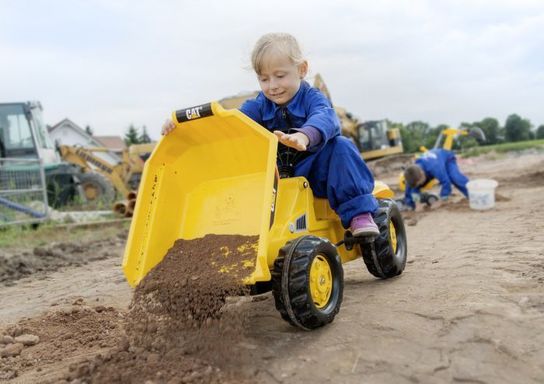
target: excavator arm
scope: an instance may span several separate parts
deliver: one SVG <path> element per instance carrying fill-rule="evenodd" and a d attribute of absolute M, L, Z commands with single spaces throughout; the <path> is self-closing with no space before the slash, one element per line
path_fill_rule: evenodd
<path fill-rule="evenodd" d="M 84 147 L 76 146 L 60 145 L 59 149 L 62 159 L 70 163 L 78 166 L 82 168 L 83 172 L 97 172 L 106 177 L 115 188 L 122 196 L 127 197 L 129 192 L 124 179 L 125 171 L 123 163 L 112 165 L 103 159 L 95 155 L 96 152 L 107 152 L 108 148 L 96 147 Z"/>

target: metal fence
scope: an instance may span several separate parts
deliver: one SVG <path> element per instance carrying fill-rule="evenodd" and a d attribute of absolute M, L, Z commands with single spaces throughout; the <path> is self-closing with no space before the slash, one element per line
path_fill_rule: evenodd
<path fill-rule="evenodd" d="M 28 159 L 2 158 L 0 161 L 0 226 L 15 224 L 26 224 L 39 222 L 47 219 L 48 215 L 48 206 L 46 185 L 44 167 L 40 159 Z"/>

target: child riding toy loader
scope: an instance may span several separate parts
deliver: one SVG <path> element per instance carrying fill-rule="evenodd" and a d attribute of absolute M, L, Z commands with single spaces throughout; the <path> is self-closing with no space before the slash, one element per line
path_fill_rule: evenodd
<path fill-rule="evenodd" d="M 277 137 L 237 110 L 225 110 L 216 102 L 207 104 L 174 112 L 173 119 L 178 128 L 161 140 L 146 163 L 123 261 L 124 272 L 129 283 L 135 286 L 161 261 L 175 240 L 201 238 L 208 234 L 257 236 L 255 260 L 249 260 L 253 272 L 242 282 L 258 293 L 272 289 L 277 309 L 284 320 L 303 329 L 313 329 L 332 322 L 340 307 L 343 295 L 343 263 L 362 257 L 370 273 L 379 278 L 390 278 L 401 274 L 405 267 L 407 254 L 406 232 L 399 210 L 392 200 L 393 193 L 384 183 L 376 182 L 373 193 L 380 203 L 374 218 L 381 232 L 376 238 L 364 241 L 354 237 L 342 227 L 340 219 L 330 207 L 327 199 L 315 198 L 307 180 L 303 177 L 279 178 L 276 166 Z"/>

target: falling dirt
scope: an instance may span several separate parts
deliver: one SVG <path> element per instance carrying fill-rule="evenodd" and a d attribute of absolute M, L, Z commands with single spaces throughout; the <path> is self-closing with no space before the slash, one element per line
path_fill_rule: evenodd
<path fill-rule="evenodd" d="M 0 285 L 0 353 L 7 356 L 0 358 L 0 381 L 11 384 L 36 383 L 133 382 L 137 384 L 225 382 L 304 384 L 329 383 L 544 383 L 544 252 L 544 207 L 542 200 L 544 185 L 532 181 L 544 168 L 544 153 L 528 153 L 459 159 L 460 168 L 471 178 L 492 178 L 499 181 L 494 209 L 483 211 L 470 210 L 468 202 L 456 191 L 449 201 L 435 208 L 406 213 L 408 245 L 408 265 L 400 277 L 385 281 L 373 278 L 360 260 L 344 264 L 345 286 L 342 307 L 333 324 L 313 332 L 303 332 L 287 324 L 276 311 L 271 294 L 248 297 L 222 297 L 206 316 L 197 313 L 188 293 L 190 289 L 204 289 L 206 279 L 184 279 L 183 273 L 156 272 L 165 285 L 160 289 L 150 274 L 138 290 L 131 292 L 122 274 L 121 263 L 123 249 L 116 234 L 101 236 L 103 243 L 85 242 L 66 235 L 62 242 L 83 245 L 83 253 L 67 250 L 72 256 L 91 257 L 93 253 L 109 253 L 99 260 L 71 264 L 10 279 L 11 286 Z M 381 179 L 393 185 L 397 182 L 398 170 L 384 171 Z M 8 251 L 10 257 L 27 252 L 33 256 L 35 245 Z M 202 243 L 197 250 L 211 254 Z M 175 263 L 167 267 L 172 271 L 181 266 Z M 177 244 L 187 256 L 186 244 Z M 58 248 L 48 244 L 40 246 L 53 250 Z M 196 266 L 204 264 L 195 254 Z"/>
<path fill-rule="evenodd" d="M 247 294 L 241 282 L 253 269 L 258 241 L 256 236 L 208 235 L 203 238 L 191 240 L 178 240 L 163 259 L 143 280 L 137 287 L 123 327 L 126 333 L 111 354 L 97 357 L 81 364 L 64 378 L 68 380 L 79 379 L 86 383 L 119 383 L 152 381 L 156 383 L 239 383 L 243 381 L 241 370 L 231 363 L 235 361 L 239 364 L 243 357 L 234 347 L 242 342 L 244 317 L 238 312 L 223 311 L 228 296 Z"/>

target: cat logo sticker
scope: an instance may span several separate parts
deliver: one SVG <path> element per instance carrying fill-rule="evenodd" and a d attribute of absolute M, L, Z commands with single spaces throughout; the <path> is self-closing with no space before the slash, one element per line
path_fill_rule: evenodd
<path fill-rule="evenodd" d="M 211 107 L 211 103 L 201 105 L 192 107 L 179 110 L 175 111 L 175 118 L 178 123 L 185 122 L 214 115 Z"/>
<path fill-rule="evenodd" d="M 187 120 L 189 120 L 201 117 L 200 112 L 202 110 L 203 106 L 196 106 L 198 107 L 189 108 L 185 110 Z"/>

